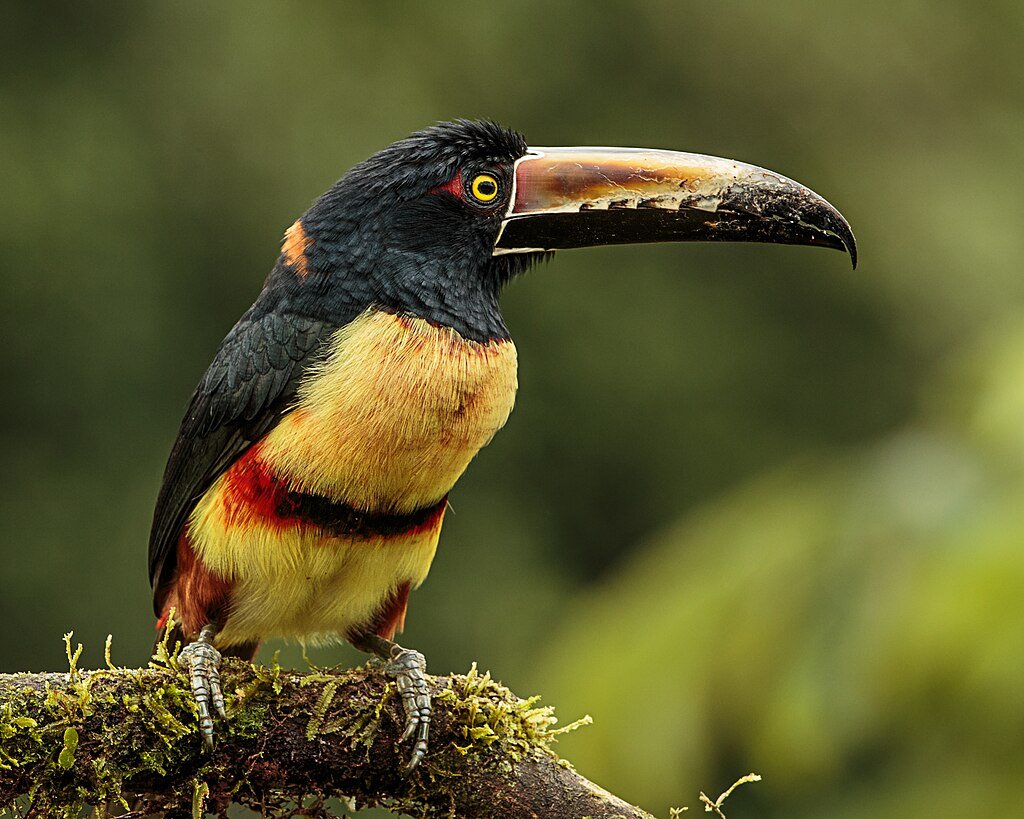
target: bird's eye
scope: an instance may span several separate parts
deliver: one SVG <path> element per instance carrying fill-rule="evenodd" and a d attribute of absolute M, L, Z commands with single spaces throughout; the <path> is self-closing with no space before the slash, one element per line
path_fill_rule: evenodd
<path fill-rule="evenodd" d="M 497 197 L 499 190 L 497 179 L 493 175 L 486 173 L 482 173 L 475 176 L 472 181 L 470 190 L 472 195 L 478 202 L 485 203 L 490 203 Z"/>

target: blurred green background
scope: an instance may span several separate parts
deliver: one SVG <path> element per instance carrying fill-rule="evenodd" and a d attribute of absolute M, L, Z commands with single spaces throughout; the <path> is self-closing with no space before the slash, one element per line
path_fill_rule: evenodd
<path fill-rule="evenodd" d="M 767 166 L 809 184 L 844 211 L 859 236 L 862 264 L 854 274 L 840 254 L 806 248 L 724 245 L 626 247 L 567 252 L 509 288 L 504 310 L 520 351 L 520 398 L 509 424 L 459 483 L 430 580 L 412 599 L 404 642 L 424 650 L 434 672 L 463 671 L 475 660 L 524 695 L 538 691 L 568 720 L 590 712 L 596 723 L 564 739 L 561 750 L 599 783 L 661 815 L 754 769 L 765 781 L 739 789 L 728 804 L 734 817 L 1019 816 L 1024 766 L 1024 118 L 1024 8 L 1017 2 L 562 3 L 449 3 L 8 3 L 0 83 L 0 326 L 4 341 L 0 438 L 0 670 L 61 668 L 62 632 L 73 628 L 94 665 L 111 631 L 116 662 L 142 664 L 153 636 L 145 552 L 152 502 L 185 402 L 222 336 L 255 296 L 277 255 L 283 229 L 347 168 L 388 143 L 440 118 L 489 117 L 520 129 L 533 144 L 634 144 L 711 153 Z M 316 651 L 318 662 L 360 661 L 355 651 Z"/>

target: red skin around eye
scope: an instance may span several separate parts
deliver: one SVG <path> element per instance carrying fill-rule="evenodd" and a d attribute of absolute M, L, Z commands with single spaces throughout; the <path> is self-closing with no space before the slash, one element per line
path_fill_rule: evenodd
<path fill-rule="evenodd" d="M 430 190 L 429 194 L 437 194 L 446 192 L 457 198 L 463 198 L 464 190 L 462 180 L 462 173 L 460 169 L 451 180 Z"/>

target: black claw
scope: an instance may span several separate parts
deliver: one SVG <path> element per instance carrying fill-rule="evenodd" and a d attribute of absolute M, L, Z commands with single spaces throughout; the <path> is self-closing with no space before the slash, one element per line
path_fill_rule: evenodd
<path fill-rule="evenodd" d="M 411 758 L 405 769 L 405 774 L 410 774 L 419 764 L 426 755 L 427 747 L 427 739 L 417 740 Z"/>

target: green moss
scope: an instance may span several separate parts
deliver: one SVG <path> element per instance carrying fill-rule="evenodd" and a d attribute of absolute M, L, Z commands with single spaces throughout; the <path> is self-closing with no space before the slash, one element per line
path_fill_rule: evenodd
<path fill-rule="evenodd" d="M 204 781 L 194 780 L 193 782 L 192 815 L 193 819 L 201 819 L 205 814 L 205 805 L 210 792 L 209 785 Z"/>
<path fill-rule="evenodd" d="M 28 715 L 30 699 L 23 693 L 14 693 L 0 710 L 0 770 L 12 770 L 31 762 L 40 751 L 43 740 L 43 735 L 37 719 Z"/>
<path fill-rule="evenodd" d="M 210 783 L 223 780 L 213 758 L 196 757 L 198 713 L 187 679 L 176 663 L 179 646 L 169 646 L 166 634 L 146 671 L 116 668 L 111 661 L 108 637 L 105 670 L 83 672 L 76 667 L 82 647 L 72 650 L 70 633 L 66 638 L 69 672 L 59 685 L 2 691 L 4 704 L 0 714 L 0 770 L 26 769 L 32 779 L 31 798 L 44 815 L 75 817 L 87 806 L 124 804 L 123 788 L 135 778 L 178 781 L 179 801 L 196 816 L 212 809 Z M 221 671 L 229 717 L 216 725 L 220 737 L 250 739 L 261 736 L 269 718 L 309 713 L 306 735 L 309 742 L 326 735 L 347 747 L 364 749 L 368 759 L 379 735 L 385 713 L 397 695 L 396 685 L 364 685 L 376 672 L 363 668 L 340 674 L 316 670 L 302 675 L 282 670 L 276 658 L 266 667 L 228 660 Z M 471 753 L 475 763 L 505 766 L 532 753 L 553 754 L 551 747 L 559 735 L 589 722 L 589 716 L 558 729 L 552 708 L 538 705 L 538 698 L 520 699 L 474 666 L 466 676 L 447 678 L 434 699 L 455 722 L 460 742 L 431 746 L 431 764 L 412 785 L 411 803 L 442 787 Z M 288 804 L 289 794 L 256 794 L 243 775 L 232 782 L 231 795 L 246 800 L 273 798 Z M 0 796 L 0 812 L 15 807 Z"/>
<path fill-rule="evenodd" d="M 435 694 L 435 701 L 448 704 L 459 723 L 466 745 L 455 747 L 459 752 L 466 753 L 475 745 L 487 746 L 498 743 L 516 760 L 537 749 L 553 754 L 552 747 L 559 735 L 575 730 L 592 721 L 589 715 L 560 728 L 554 728 L 558 721 L 551 706 L 538 706 L 539 695 L 522 700 L 505 687 L 492 680 L 489 673 L 479 674 L 475 662 L 464 678 L 453 677 L 448 687 Z"/>
<path fill-rule="evenodd" d="M 78 745 L 79 739 L 78 733 L 74 727 L 67 727 L 64 733 L 64 744 L 58 756 L 57 762 L 60 767 L 66 770 L 70 769 L 74 764 L 74 755 Z"/>
<path fill-rule="evenodd" d="M 193 733 L 193 701 L 184 683 L 168 669 L 166 675 L 145 677 L 137 671 L 116 669 L 111 662 L 109 637 L 105 652 L 108 670 L 83 672 L 76 666 L 83 650 L 80 644 L 72 650 L 70 633 L 64 636 L 69 668 L 67 683 L 57 686 L 47 682 L 42 691 L 32 688 L 3 691 L 5 704 L 0 714 L 1 764 L 7 771 L 22 768 L 31 771 L 32 784 L 31 796 L 37 809 L 46 815 L 75 817 L 87 805 L 115 802 L 127 808 L 121 796 L 124 781 L 139 773 L 164 774 L 171 759 L 184 756 L 176 750 L 176 743 Z M 87 735 L 93 744 L 87 751 L 81 744 Z M 0 804 L 0 810 L 15 810 L 13 804 Z M 123 709 L 102 708 L 118 703 Z"/>

